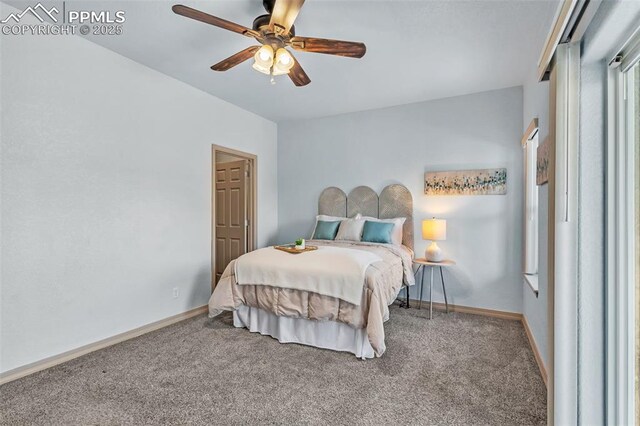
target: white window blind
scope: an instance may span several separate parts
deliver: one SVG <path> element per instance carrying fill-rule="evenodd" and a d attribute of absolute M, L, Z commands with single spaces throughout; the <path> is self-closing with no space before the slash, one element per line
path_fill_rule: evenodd
<path fill-rule="evenodd" d="M 536 182 L 536 164 L 537 158 L 538 136 L 537 128 L 533 134 L 527 136 L 524 142 L 523 147 L 525 162 L 525 176 L 524 180 L 525 186 L 524 191 L 525 195 L 524 222 L 525 231 L 524 240 L 524 259 L 523 272 L 527 275 L 536 275 L 538 272 L 538 188 Z"/>

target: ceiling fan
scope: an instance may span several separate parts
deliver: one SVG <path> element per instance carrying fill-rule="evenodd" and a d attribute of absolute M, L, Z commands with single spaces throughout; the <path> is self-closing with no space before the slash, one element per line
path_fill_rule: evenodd
<path fill-rule="evenodd" d="M 210 68 L 216 71 L 225 71 L 253 57 L 254 61 L 253 68 L 262 73 L 271 75 L 271 82 L 275 83 L 274 76 L 287 74 L 296 86 L 304 86 L 310 83 L 310 79 L 298 62 L 287 48 L 292 48 L 300 51 L 335 55 L 354 58 L 362 58 L 366 52 L 366 47 L 363 43 L 326 39 L 295 36 L 294 22 L 305 0 L 263 0 L 263 5 L 268 13 L 257 17 L 254 21 L 251 29 L 243 26 L 183 5 L 174 5 L 172 9 L 174 13 L 209 24 L 253 38 L 259 42 L 262 46 L 251 46 L 225 59 Z"/>

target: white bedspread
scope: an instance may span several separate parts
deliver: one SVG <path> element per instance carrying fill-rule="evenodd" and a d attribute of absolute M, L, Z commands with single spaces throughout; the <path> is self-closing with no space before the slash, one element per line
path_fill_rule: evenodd
<path fill-rule="evenodd" d="M 269 247 L 250 252 L 238 258 L 235 263 L 235 276 L 238 285 L 266 285 L 276 287 L 307 291 L 340 299 L 355 305 L 359 305 L 361 300 L 365 277 L 365 272 L 369 265 L 382 259 L 378 255 L 366 251 L 341 247 L 320 246 L 318 250 L 297 254 L 291 254 Z"/>

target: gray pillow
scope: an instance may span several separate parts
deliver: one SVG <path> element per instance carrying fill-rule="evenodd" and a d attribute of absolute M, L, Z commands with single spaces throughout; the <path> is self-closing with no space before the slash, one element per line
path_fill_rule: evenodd
<path fill-rule="evenodd" d="M 342 221 L 339 227 L 335 240 L 360 241 L 361 239 L 364 223 L 365 221 L 362 219 L 357 219 L 346 219 Z"/>

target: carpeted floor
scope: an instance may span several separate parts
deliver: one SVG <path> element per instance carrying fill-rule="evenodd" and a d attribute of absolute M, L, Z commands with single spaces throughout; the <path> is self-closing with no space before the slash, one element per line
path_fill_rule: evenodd
<path fill-rule="evenodd" d="M 231 314 L 211 320 L 201 316 L 79 358 L 0 387 L 0 425 L 42 424 L 52 425 L 131 424 L 463 424 L 525 425 L 546 423 L 546 391 L 520 322 L 456 313 L 436 313 L 432 321 L 427 320 L 428 310 L 402 309 L 392 306 L 391 318 L 386 324 L 388 350 L 381 359 L 362 361 L 352 355 L 291 344 L 279 344 L 275 339 L 232 327 Z"/>

